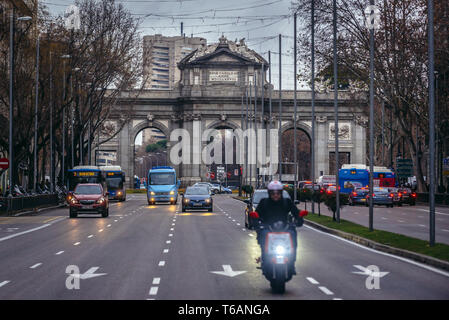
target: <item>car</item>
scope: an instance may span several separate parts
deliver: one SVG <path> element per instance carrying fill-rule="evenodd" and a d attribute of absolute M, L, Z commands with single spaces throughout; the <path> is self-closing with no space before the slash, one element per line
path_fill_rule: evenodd
<path fill-rule="evenodd" d="M 348 199 L 348 203 L 350 206 L 354 206 L 356 204 L 366 204 L 367 199 L 366 197 L 369 191 L 368 188 L 363 187 L 361 188 L 354 188 L 352 192 L 349 195 Z"/>
<path fill-rule="evenodd" d="M 70 193 L 69 208 L 69 214 L 70 218 L 76 218 L 79 213 L 94 213 L 101 214 L 103 218 L 109 217 L 109 207 L 108 192 L 105 192 L 101 184 L 96 184 L 92 183 L 90 184 L 79 184 L 76 186 L 74 191 Z"/>
<path fill-rule="evenodd" d="M 267 189 L 256 189 L 250 199 L 244 200 L 247 205 L 245 209 L 245 227 L 248 229 L 254 229 L 256 220 L 250 217 L 249 218 L 249 213 L 256 210 L 257 206 L 263 198 L 268 198 L 268 193 Z M 289 193 L 285 190 L 283 190 L 283 198 L 286 198 L 291 199 Z M 299 201 L 297 201 L 298 205 Z"/>
<path fill-rule="evenodd" d="M 228 194 L 232 194 L 232 190 L 230 188 L 222 186 L 222 193 Z"/>
<path fill-rule="evenodd" d="M 194 186 L 207 186 L 211 193 L 214 194 L 219 193 L 219 189 L 218 187 L 214 187 L 211 183 L 207 182 L 198 182 L 193 185 Z"/>
<path fill-rule="evenodd" d="M 401 192 L 402 198 L 402 203 L 405 204 L 410 204 L 408 205 L 413 206 L 416 204 L 416 200 L 417 196 L 416 192 L 414 192 L 409 188 L 399 188 L 399 192 Z"/>
<path fill-rule="evenodd" d="M 393 187 L 389 187 L 388 190 L 392 195 L 393 193 L 393 204 L 398 206 L 402 206 L 402 194 L 399 190 L 398 188 Z"/>
<path fill-rule="evenodd" d="M 187 187 L 187 188 L 182 196 L 182 212 L 186 212 L 187 209 L 206 209 L 210 212 L 214 211 L 213 210 L 213 200 L 207 187 L 195 185 Z"/>
<path fill-rule="evenodd" d="M 373 205 L 386 205 L 386 207 L 391 207 L 392 209 L 393 205 L 394 207 L 393 200 L 394 195 L 388 191 L 388 188 L 379 187 L 375 187 L 374 189 L 373 187 Z M 369 207 L 369 199 L 370 195 L 369 192 L 366 196 L 366 201 L 365 205 Z"/>

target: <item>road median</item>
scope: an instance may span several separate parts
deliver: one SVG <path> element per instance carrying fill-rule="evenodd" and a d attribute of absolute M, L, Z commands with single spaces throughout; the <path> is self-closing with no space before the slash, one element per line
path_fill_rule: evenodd
<path fill-rule="evenodd" d="M 427 241 L 410 237 L 403 235 L 380 230 L 369 231 L 369 229 L 363 226 L 344 220 L 339 223 L 333 221 L 331 217 L 325 216 L 321 216 L 309 214 L 305 220 L 305 224 L 324 232 L 335 235 L 359 244 L 384 252 L 406 258 L 435 267 L 440 269 L 449 270 L 449 245 L 438 243 L 433 247 L 430 247 Z"/>

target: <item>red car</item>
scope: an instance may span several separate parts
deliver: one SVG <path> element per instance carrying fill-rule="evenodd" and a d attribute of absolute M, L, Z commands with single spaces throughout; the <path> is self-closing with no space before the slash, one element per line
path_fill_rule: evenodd
<path fill-rule="evenodd" d="M 70 218 L 76 218 L 79 213 L 97 213 L 102 215 L 103 218 L 108 217 L 109 211 L 108 192 L 104 192 L 104 190 L 101 184 L 78 184 L 75 189 L 74 192 L 69 194 L 68 200 L 70 208 Z"/>

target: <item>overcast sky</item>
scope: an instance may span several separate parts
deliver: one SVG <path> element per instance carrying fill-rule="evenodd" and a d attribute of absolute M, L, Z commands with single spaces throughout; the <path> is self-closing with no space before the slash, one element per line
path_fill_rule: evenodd
<path fill-rule="evenodd" d="M 161 34 L 168 36 L 181 35 L 180 24 L 184 22 L 184 33 L 188 36 L 192 35 L 206 38 L 209 44 L 217 42 L 219 37 L 223 34 L 230 40 L 245 38 L 249 47 L 259 53 L 268 61 L 268 50 L 274 52 L 271 57 L 272 63 L 272 82 L 278 90 L 279 69 L 278 64 L 279 58 L 278 35 L 282 33 L 282 83 L 283 89 L 293 89 L 293 21 L 291 11 L 291 0 L 158 0 L 115 0 L 124 4 L 130 12 L 143 19 L 141 26 L 142 35 Z M 62 14 L 67 6 L 75 2 L 70 0 L 43 0 L 39 2 L 46 4 L 52 15 Z"/>

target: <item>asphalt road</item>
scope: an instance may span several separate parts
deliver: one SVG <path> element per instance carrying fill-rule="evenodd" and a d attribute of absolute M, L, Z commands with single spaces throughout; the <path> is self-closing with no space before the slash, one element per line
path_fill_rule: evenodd
<path fill-rule="evenodd" d="M 268 282 L 256 268 L 255 259 L 260 253 L 255 237 L 255 232 L 244 230 L 243 213 L 244 203 L 226 196 L 218 195 L 214 197 L 215 210 L 211 213 L 204 211 L 181 213 L 180 206 L 168 205 L 148 206 L 144 195 L 131 195 L 125 203 L 113 203 L 110 209 L 110 217 L 105 219 L 95 216 L 80 216 L 76 219 L 69 219 L 67 208 L 51 210 L 39 216 L 15 218 L 0 218 L 0 227 L 0 257 L 0 299 L 174 299 L 302 299 L 330 300 L 335 299 L 449 299 L 449 273 L 399 258 L 380 253 L 304 226 L 299 229 L 299 253 L 296 267 L 298 274 L 287 285 L 285 295 L 272 295 Z M 362 269 L 372 265 L 379 267 L 379 289 L 368 289 L 365 285 L 367 277 Z M 223 271 L 226 267 L 242 273 L 231 278 L 211 271 Z M 69 278 L 67 266 L 76 266 L 79 270 L 78 278 Z M 79 277 L 79 289 L 68 289 L 66 285 L 72 286 Z"/>
<path fill-rule="evenodd" d="M 373 224 L 375 229 L 383 230 L 402 234 L 416 238 L 425 240 L 429 240 L 429 207 L 421 205 L 411 206 L 405 204 L 401 207 L 387 208 L 384 206 L 375 206 Z M 435 222 L 435 232 L 436 242 L 449 244 L 449 207 L 436 207 Z M 354 206 L 343 206 L 340 212 L 340 218 L 365 226 L 369 226 L 369 208 L 362 205 Z M 324 204 L 321 204 L 321 213 L 328 216 L 332 216 L 332 212 L 328 210 Z M 307 209 L 311 212 L 311 203 L 307 203 Z M 318 213 L 318 203 L 315 206 L 315 212 Z M 303 202 L 301 208 L 305 207 Z"/>

